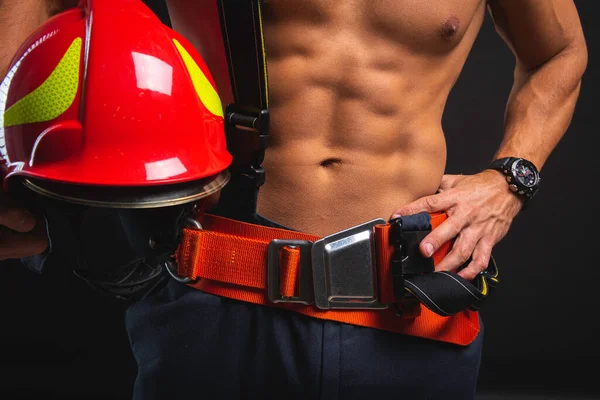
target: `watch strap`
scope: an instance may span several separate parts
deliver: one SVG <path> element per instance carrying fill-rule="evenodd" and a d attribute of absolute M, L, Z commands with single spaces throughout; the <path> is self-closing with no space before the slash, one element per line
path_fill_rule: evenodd
<path fill-rule="evenodd" d="M 500 158 L 495 160 L 490 164 L 488 168 L 495 169 L 505 169 L 516 159 L 513 157 L 503 157 L 505 158 Z"/>

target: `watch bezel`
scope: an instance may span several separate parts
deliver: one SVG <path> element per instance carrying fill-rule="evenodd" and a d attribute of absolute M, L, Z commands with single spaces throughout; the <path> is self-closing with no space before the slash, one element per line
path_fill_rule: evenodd
<path fill-rule="evenodd" d="M 509 170 L 509 175 L 511 178 L 509 184 L 515 185 L 517 188 L 517 193 L 527 195 L 528 197 L 534 194 L 539 184 L 540 179 L 539 172 L 536 167 L 531 161 L 521 158 L 516 158 L 510 163 Z M 533 184 L 529 186 L 522 183 L 517 177 L 517 169 L 520 164 L 525 164 L 528 168 L 532 170 L 534 174 L 534 180 Z"/>
<path fill-rule="evenodd" d="M 518 157 L 505 157 L 496 159 L 487 168 L 497 170 L 503 174 L 508 184 L 508 189 L 516 195 L 524 199 L 524 208 L 527 203 L 538 191 L 541 180 L 539 171 L 535 165 L 530 161 L 526 159 Z M 516 170 L 520 163 L 524 163 L 534 172 L 534 182 L 531 186 L 527 186 L 518 179 Z"/>

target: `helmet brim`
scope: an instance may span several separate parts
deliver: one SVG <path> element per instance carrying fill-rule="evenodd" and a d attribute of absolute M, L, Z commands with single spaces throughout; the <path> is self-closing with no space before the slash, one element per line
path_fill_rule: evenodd
<path fill-rule="evenodd" d="M 150 186 L 125 187 L 90 185 L 80 185 L 54 182 L 37 179 L 25 178 L 21 181 L 25 187 L 40 195 L 64 202 L 94 207 L 139 209 L 144 208 L 153 208 L 175 206 L 192 202 L 205 198 L 219 191 L 229 182 L 230 176 L 229 169 L 218 174 L 204 179 L 174 184 Z"/>

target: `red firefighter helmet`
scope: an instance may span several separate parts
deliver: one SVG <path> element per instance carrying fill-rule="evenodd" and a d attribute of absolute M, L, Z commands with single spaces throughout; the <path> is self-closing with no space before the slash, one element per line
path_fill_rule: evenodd
<path fill-rule="evenodd" d="M 69 201 L 105 206 L 146 207 L 187 202 L 204 197 L 223 187 L 229 179 L 227 169 L 232 159 L 226 148 L 222 105 L 211 74 L 199 54 L 186 39 L 162 23 L 141 0 L 82 1 L 80 7 L 66 11 L 50 19 L 32 34 L 16 55 L 0 88 L 0 164 L 4 190 L 8 189 L 13 181 L 20 181 L 37 192 Z"/>

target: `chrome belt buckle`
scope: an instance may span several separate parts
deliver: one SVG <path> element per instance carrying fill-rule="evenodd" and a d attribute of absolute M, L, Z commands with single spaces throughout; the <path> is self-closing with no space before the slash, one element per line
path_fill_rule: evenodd
<path fill-rule="evenodd" d="M 387 223 L 382 219 L 376 219 L 323 238 L 313 243 L 312 248 L 312 261 L 314 288 L 315 304 L 319 309 L 384 309 L 388 307 L 380 303 L 378 297 L 377 272 L 375 257 L 374 234 L 374 226 Z"/>

